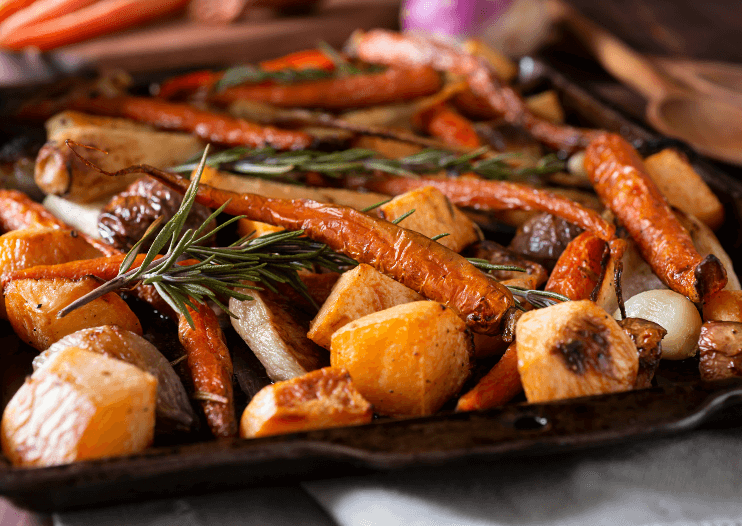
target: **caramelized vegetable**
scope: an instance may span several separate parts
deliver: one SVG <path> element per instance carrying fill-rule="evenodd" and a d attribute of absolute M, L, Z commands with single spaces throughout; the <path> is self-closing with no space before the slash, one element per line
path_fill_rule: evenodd
<path fill-rule="evenodd" d="M 317 429 L 370 423 L 373 415 L 371 406 L 355 388 L 347 371 L 336 367 L 326 367 L 296 378 L 267 386 L 257 393 L 245 409 L 241 419 L 240 434 L 241 438 L 250 438 Z"/>
<path fill-rule="evenodd" d="M 487 180 L 467 177 L 415 177 L 379 176 L 367 181 L 364 186 L 372 190 L 392 195 L 396 195 L 425 186 L 433 186 L 445 194 L 454 205 L 489 211 L 520 209 L 544 211 L 562 218 L 591 232 L 597 237 L 605 241 L 613 240 L 615 228 L 603 219 L 596 211 L 588 209 L 570 200 L 542 190 L 517 183 Z"/>
<path fill-rule="evenodd" d="M 571 241 L 557 262 L 546 285 L 545 290 L 563 295 L 572 300 L 579 300 L 594 299 L 593 295 L 603 281 L 607 263 L 608 247 L 606 243 L 589 232 L 584 232 Z"/>
<path fill-rule="evenodd" d="M 300 107 L 341 110 L 403 101 L 435 93 L 441 88 L 441 79 L 437 72 L 427 66 L 404 68 L 391 68 L 379 73 L 360 74 L 291 84 L 261 85 L 245 85 L 228 88 L 211 96 L 210 100 L 222 104 L 227 104 L 240 100 L 248 100 L 268 103 L 282 107 Z"/>
<path fill-rule="evenodd" d="M 199 305 L 199 311 L 186 307 L 194 323 L 193 329 L 181 314 L 178 331 L 180 341 L 186 351 L 188 365 L 192 375 L 197 397 L 200 401 L 212 433 L 217 437 L 226 437 L 237 436 L 237 427 L 232 388 L 232 363 L 218 319 L 211 308 L 206 305 Z"/>
<path fill-rule="evenodd" d="M 421 129 L 430 135 L 440 139 L 443 143 L 451 146 L 469 149 L 475 149 L 483 145 L 472 123 L 453 109 L 446 103 L 440 103 L 424 109 L 413 117 L 413 121 Z"/>
<path fill-rule="evenodd" d="M 626 318 L 618 321 L 619 326 L 627 333 L 636 347 L 638 352 L 638 369 L 636 382 L 634 387 L 638 389 L 651 387 L 651 383 L 656 370 L 659 365 L 662 354 L 662 349 L 661 342 L 667 332 L 663 327 L 658 324 L 651 321 L 639 318 Z"/>
<path fill-rule="evenodd" d="M 538 140 L 551 147 L 571 152 L 586 147 L 596 132 L 589 130 L 578 129 L 563 125 L 556 125 L 533 114 L 512 87 L 500 83 L 492 69 L 482 60 L 472 55 L 439 42 L 412 35 L 407 35 L 385 30 L 373 30 L 358 36 L 352 43 L 352 51 L 361 59 L 369 62 L 387 64 L 398 66 L 427 65 L 439 71 L 446 71 L 466 78 L 473 93 L 486 101 L 492 110 L 510 123 L 525 128 Z"/>
<path fill-rule="evenodd" d="M 742 376 L 742 322 L 708 322 L 703 324 L 698 342 L 700 353 L 700 362 L 699 366 L 701 377 L 705 380 L 719 380 L 727 378 Z"/>
<path fill-rule="evenodd" d="M 312 138 L 304 132 L 284 130 L 269 126 L 263 126 L 225 115 L 199 109 L 189 105 L 168 102 L 156 99 L 121 96 L 123 97 L 76 100 L 74 106 L 76 110 L 117 117 L 123 117 L 151 124 L 158 128 L 190 132 L 207 141 L 228 146 L 244 146 L 257 147 L 270 146 L 280 150 L 307 148 L 312 144 Z"/>
<path fill-rule="evenodd" d="M 467 411 L 484 410 L 503 405 L 522 392 L 523 388 L 518 370 L 518 359 L 516 343 L 512 343 L 498 362 L 473 388 L 459 399 L 456 407 L 456 411 Z"/>
<path fill-rule="evenodd" d="M 656 186 L 647 175 L 641 160 L 633 148 L 620 136 L 613 134 L 604 134 L 591 143 L 586 152 L 585 167 L 601 200 L 614 212 L 637 243 L 643 257 L 667 286 L 696 302 L 722 289 L 727 282 L 726 271 L 716 256 L 710 255 L 702 258 L 696 250 L 688 233 L 679 223 Z"/>

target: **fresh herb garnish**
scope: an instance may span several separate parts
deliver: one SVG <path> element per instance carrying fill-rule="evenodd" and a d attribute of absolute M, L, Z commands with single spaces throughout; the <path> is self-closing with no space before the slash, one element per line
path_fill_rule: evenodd
<path fill-rule="evenodd" d="M 255 84 L 270 81 L 285 84 L 318 80 L 328 78 L 335 76 L 333 72 L 320 69 L 311 68 L 301 69 L 284 69 L 272 71 L 267 71 L 255 66 L 249 65 L 243 65 L 230 68 L 225 71 L 221 78 L 213 87 L 214 92 L 218 93 L 223 91 L 228 88 L 245 84 Z"/>

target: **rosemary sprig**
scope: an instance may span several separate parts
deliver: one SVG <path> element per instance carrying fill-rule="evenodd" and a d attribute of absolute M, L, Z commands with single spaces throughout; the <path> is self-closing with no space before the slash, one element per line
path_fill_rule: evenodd
<path fill-rule="evenodd" d="M 454 174 L 473 172 L 491 179 L 503 179 L 518 178 L 533 174 L 542 175 L 562 170 L 565 164 L 554 156 L 545 156 L 536 166 L 517 168 L 506 162 L 514 156 L 506 153 L 478 160 L 489 149 L 484 147 L 462 155 L 443 150 L 429 149 L 398 159 L 383 158 L 376 151 L 356 148 L 330 153 L 312 150 L 303 150 L 288 152 L 277 152 L 271 148 L 250 149 L 237 148 L 221 152 L 207 158 L 206 163 L 211 166 L 228 165 L 227 170 L 246 175 L 284 175 L 292 172 L 313 171 L 332 177 L 338 177 L 350 173 L 360 174 L 378 172 L 407 176 L 413 176 L 444 171 Z M 177 172 L 190 172 L 196 167 L 194 160 L 170 169 Z"/>
<path fill-rule="evenodd" d="M 325 70 L 312 68 L 300 69 L 284 69 L 273 71 L 266 71 L 258 67 L 250 65 L 241 65 L 227 69 L 221 78 L 213 87 L 214 92 L 218 93 L 223 91 L 228 88 L 244 84 L 253 83 L 259 83 L 267 81 L 273 81 L 282 84 L 288 84 L 292 83 L 316 80 L 332 77 L 335 73 Z"/>

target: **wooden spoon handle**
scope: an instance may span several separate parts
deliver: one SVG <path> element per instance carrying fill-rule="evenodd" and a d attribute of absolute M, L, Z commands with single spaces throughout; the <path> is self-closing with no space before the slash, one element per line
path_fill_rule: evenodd
<path fill-rule="evenodd" d="M 598 25 L 584 17 L 568 6 L 559 2 L 557 9 L 560 16 L 569 28 L 583 43 L 591 52 L 599 63 L 612 75 L 622 82 L 633 88 L 651 100 L 658 100 L 674 89 L 670 83 L 651 65 L 650 61 Z"/>

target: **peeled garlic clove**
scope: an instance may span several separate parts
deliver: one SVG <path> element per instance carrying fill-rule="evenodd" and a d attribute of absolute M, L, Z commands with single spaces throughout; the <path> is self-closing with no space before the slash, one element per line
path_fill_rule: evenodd
<path fill-rule="evenodd" d="M 684 296 L 671 290 L 651 290 L 635 295 L 625 302 L 627 316 L 653 321 L 663 327 L 668 332 L 661 342 L 662 348 L 662 358 L 670 360 L 680 360 L 696 355 L 698 341 L 702 324 L 701 318 L 694 304 Z M 620 313 L 616 310 L 613 317 L 620 318 Z"/>

